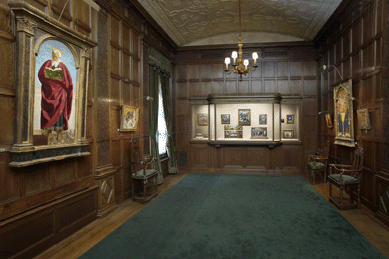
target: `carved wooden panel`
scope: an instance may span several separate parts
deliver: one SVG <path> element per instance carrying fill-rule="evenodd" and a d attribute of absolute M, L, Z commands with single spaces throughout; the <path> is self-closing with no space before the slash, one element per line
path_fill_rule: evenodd
<path fill-rule="evenodd" d="M 2 184 L 2 188 L 0 188 L 0 204 L 5 202 L 9 200 L 17 198 L 18 194 L 18 175 L 16 171 L 14 170 L 10 170 L 9 164 L 11 160 L 9 153 L 0 152 L 0 180 L 2 183 L 6 183 L 7 184 Z M 0 210 L 0 215 L 5 212 Z"/>
<path fill-rule="evenodd" d="M 100 185 L 99 192 L 99 202 L 101 205 L 101 207 L 103 207 L 108 204 L 113 202 L 115 199 L 115 184 L 114 177 L 112 174 L 112 176 L 102 179 L 99 182 L 99 187 Z"/>
<path fill-rule="evenodd" d="M 112 159 L 112 165 L 115 166 L 121 166 L 121 142 L 120 140 L 116 140 L 111 142 L 111 146 L 112 150 L 111 149 Z"/>
<path fill-rule="evenodd" d="M 51 176 L 50 172 L 51 168 L 44 164 L 42 165 L 37 165 L 32 167 L 32 172 L 27 172 L 24 174 L 25 188 L 26 196 L 28 196 L 51 188 Z"/>
<path fill-rule="evenodd" d="M 251 83 L 247 80 L 241 80 L 243 81 L 238 81 L 238 88 L 237 92 L 241 94 L 246 94 L 251 93 L 250 84 Z"/>
<path fill-rule="evenodd" d="M 262 93 L 263 91 L 262 80 L 256 80 L 254 81 L 253 79 L 252 84 L 252 93 Z"/>
<path fill-rule="evenodd" d="M 317 81 L 315 80 L 304 80 L 304 95 L 312 96 L 316 96 L 318 91 L 317 90 Z"/>
<path fill-rule="evenodd" d="M 293 167 L 300 168 L 301 166 L 301 160 L 300 162 L 301 153 L 300 155 L 301 150 L 301 146 L 286 146 L 283 148 L 284 152 L 284 167 Z"/>
<path fill-rule="evenodd" d="M 245 158 L 247 167 L 263 167 L 267 169 L 271 168 L 270 167 L 270 150 L 266 147 L 259 148 L 251 147 L 247 147 L 245 150 Z"/>
<path fill-rule="evenodd" d="M 96 208 L 95 203 L 96 203 L 95 198 L 94 196 L 89 196 L 85 198 L 74 202 L 68 202 L 67 204 L 62 207 L 58 209 L 58 226 L 59 230 L 62 230 L 69 226 L 78 220 L 83 218 L 88 215 L 94 212 Z"/>
<path fill-rule="evenodd" d="M 71 159 L 58 161 L 54 164 L 53 162 L 52 165 L 55 166 L 55 185 L 56 187 L 75 181 L 76 178 L 75 173 L 76 173 L 75 166 L 75 159 L 73 158 Z"/>
<path fill-rule="evenodd" d="M 0 114 L 0 146 L 1 144 L 5 145 L 9 145 L 13 143 L 14 139 L 14 118 L 15 114 L 14 107 L 14 98 L 0 95 L 0 101 L 1 105 Z"/>
<path fill-rule="evenodd" d="M 206 144 L 195 144 L 191 146 L 191 161 L 192 167 L 198 167 L 207 168 L 208 164 L 208 145 Z"/>
<path fill-rule="evenodd" d="M 290 93 L 293 94 L 297 94 L 301 96 L 303 93 L 303 89 L 302 82 L 304 81 L 300 80 L 291 80 L 289 81 L 290 83 Z"/>
<path fill-rule="evenodd" d="M 265 80 L 264 83 L 264 93 L 272 93 L 277 92 L 276 85 L 275 86 L 275 81 L 273 80 Z"/>
<path fill-rule="evenodd" d="M 264 62 L 264 77 L 267 78 L 271 78 L 275 77 L 275 62 L 274 62 L 268 61 L 270 62 Z"/>
<path fill-rule="evenodd" d="M 279 62 L 275 63 L 277 64 L 277 77 L 288 77 L 289 75 L 288 62 L 282 61 L 283 62 Z"/>
<path fill-rule="evenodd" d="M 246 166 L 244 154 L 244 148 L 237 147 L 233 147 L 229 148 L 230 147 L 224 147 L 223 150 L 223 165 L 225 168 L 228 167 L 242 167 Z"/>
<path fill-rule="evenodd" d="M 225 81 L 225 90 L 227 94 L 237 93 L 237 81 Z"/>
<path fill-rule="evenodd" d="M 277 87 L 278 93 L 285 94 L 290 94 L 289 81 L 287 80 L 278 80 L 277 83 Z"/>
<path fill-rule="evenodd" d="M 0 57 L 2 57 L 2 62 L 0 62 L 0 68 L 2 72 L 1 74 L 0 72 L 0 88 L 13 89 L 14 87 L 14 57 L 13 59 L 14 53 L 14 49 L 12 44 L 13 43 L 8 40 L 3 40 L 5 39 L 0 38 Z"/>

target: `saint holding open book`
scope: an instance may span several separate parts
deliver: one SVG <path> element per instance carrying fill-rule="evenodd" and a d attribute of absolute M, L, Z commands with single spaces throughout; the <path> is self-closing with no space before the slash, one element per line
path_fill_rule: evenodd
<path fill-rule="evenodd" d="M 51 128 L 58 132 L 62 130 L 68 130 L 68 123 L 71 111 L 73 94 L 73 85 L 71 76 L 69 71 L 65 64 L 61 62 L 61 51 L 55 48 L 51 47 L 53 49 L 52 54 L 52 59 L 45 62 L 39 70 L 38 77 L 42 84 L 41 119 L 41 129 L 46 129 Z"/>

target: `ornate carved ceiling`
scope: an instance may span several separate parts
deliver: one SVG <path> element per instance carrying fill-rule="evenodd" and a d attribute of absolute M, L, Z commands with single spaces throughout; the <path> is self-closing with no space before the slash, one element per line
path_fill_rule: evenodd
<path fill-rule="evenodd" d="M 239 29 L 238 0 L 137 0 L 143 7 L 175 42 L 179 46 L 187 46 L 221 44 L 237 43 Z M 277 42 L 307 40 L 312 40 L 338 6 L 342 0 L 242 0 L 242 43 Z"/>

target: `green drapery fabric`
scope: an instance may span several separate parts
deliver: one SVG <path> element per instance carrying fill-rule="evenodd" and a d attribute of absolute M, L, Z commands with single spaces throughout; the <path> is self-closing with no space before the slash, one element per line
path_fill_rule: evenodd
<path fill-rule="evenodd" d="M 157 158 L 157 164 L 158 176 L 157 180 L 158 184 L 162 184 L 164 180 L 162 175 L 160 159 L 157 138 L 156 140 L 156 136 L 158 125 L 158 88 L 159 68 L 153 64 L 149 64 L 149 95 L 155 100 L 152 102 L 150 102 L 150 148 L 151 156 Z"/>
<path fill-rule="evenodd" d="M 169 79 L 170 75 L 167 73 L 162 73 L 161 78 L 161 87 L 162 91 L 163 103 L 165 118 L 166 123 L 167 127 L 168 136 L 167 137 L 167 144 L 169 156 L 169 174 L 174 174 L 178 173 L 178 169 L 176 161 L 175 148 L 175 146 L 173 136 L 173 130 L 171 110 L 171 105 L 170 90 Z"/>

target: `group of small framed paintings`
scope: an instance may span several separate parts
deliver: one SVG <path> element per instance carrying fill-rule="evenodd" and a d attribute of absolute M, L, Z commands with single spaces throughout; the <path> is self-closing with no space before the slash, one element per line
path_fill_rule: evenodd
<path fill-rule="evenodd" d="M 267 138 L 267 127 L 252 127 L 251 130 L 251 138 Z"/>
<path fill-rule="evenodd" d="M 225 125 L 224 128 L 224 137 L 227 138 L 243 138 L 243 131 L 242 126 L 233 126 Z"/>

